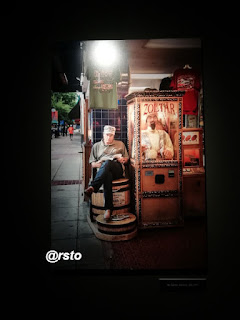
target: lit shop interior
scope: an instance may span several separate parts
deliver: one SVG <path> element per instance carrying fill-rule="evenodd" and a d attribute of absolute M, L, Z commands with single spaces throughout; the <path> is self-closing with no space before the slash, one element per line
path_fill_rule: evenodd
<path fill-rule="evenodd" d="M 83 154 L 83 181 L 85 189 L 95 174 L 88 161 L 92 145 L 102 139 L 104 125 L 110 125 L 116 128 L 115 139 L 123 141 L 127 148 L 130 159 L 126 169 L 127 175 L 125 181 L 113 183 L 116 208 L 113 214 L 134 216 L 135 218 L 103 224 L 101 218 L 104 206 L 102 194 L 95 194 L 89 201 L 88 221 L 99 240 L 126 242 L 133 241 L 143 232 L 151 234 L 152 231 L 160 233 L 175 229 L 184 229 L 189 222 L 196 221 L 204 228 L 206 223 L 205 174 L 204 98 L 201 53 L 201 40 L 197 38 L 168 38 L 162 39 L 78 41 L 80 59 L 79 72 L 79 104 L 80 116 L 78 122 L 82 138 Z M 154 136 L 153 131 L 158 133 L 169 145 L 170 154 L 166 155 L 161 150 L 161 142 Z M 99 92 L 107 98 L 99 100 L 97 96 Z M 207 244 L 203 240 L 202 247 Z M 148 132 L 149 127 L 154 130 Z"/>
<path fill-rule="evenodd" d="M 130 156 L 129 173 L 132 186 L 132 194 L 134 201 L 131 206 L 138 218 L 138 226 L 145 227 L 184 224 L 184 218 L 191 216 L 200 216 L 205 215 L 205 183 L 203 89 L 201 71 L 201 39 L 154 39 L 153 40 L 91 41 L 83 43 L 83 71 L 82 78 L 84 99 L 87 106 L 81 110 L 87 112 L 81 115 L 85 125 L 84 135 L 86 143 L 86 155 L 87 157 L 89 145 L 102 139 L 103 127 L 108 124 L 116 127 L 116 133 L 115 138 L 123 141 L 127 147 Z M 116 90 L 115 100 L 105 107 L 94 104 L 89 96 L 91 81 L 89 70 L 93 64 L 103 70 L 111 70 L 116 79 L 112 90 Z M 173 158 L 166 160 L 151 147 L 143 151 L 147 144 L 143 140 L 143 131 L 147 129 L 146 119 L 149 114 L 155 116 L 159 130 L 160 126 L 169 134 L 174 150 Z M 96 69 L 94 81 L 96 90 L 104 90 L 108 92 L 107 84 L 102 81 L 100 72 Z M 86 157 L 86 164 L 85 185 L 89 183 L 89 170 Z"/>

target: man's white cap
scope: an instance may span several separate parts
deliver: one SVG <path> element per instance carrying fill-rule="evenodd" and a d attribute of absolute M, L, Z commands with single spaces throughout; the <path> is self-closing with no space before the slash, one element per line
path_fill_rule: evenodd
<path fill-rule="evenodd" d="M 103 133 L 106 134 L 111 134 L 115 135 L 116 128 L 112 126 L 106 125 L 105 127 L 104 125 L 104 129 Z"/>

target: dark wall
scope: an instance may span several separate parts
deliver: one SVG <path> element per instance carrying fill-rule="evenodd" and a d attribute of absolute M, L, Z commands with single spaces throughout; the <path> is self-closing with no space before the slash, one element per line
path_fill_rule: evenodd
<path fill-rule="evenodd" d="M 144 315 L 192 315 L 201 318 L 205 315 L 230 315 L 236 311 L 237 302 L 234 294 L 239 276 L 239 266 L 236 260 L 239 252 L 236 237 L 238 225 L 236 180 L 238 175 L 237 138 L 238 119 L 235 113 L 238 109 L 238 82 L 236 78 L 239 57 L 234 32 L 238 20 L 233 9 L 230 13 L 224 5 L 224 10 L 219 7 L 217 11 L 203 10 L 196 5 L 195 9 L 185 8 L 178 9 L 171 5 L 166 11 L 151 4 L 138 11 L 122 8 L 109 15 L 109 10 L 103 6 L 105 13 L 98 10 L 95 16 L 93 6 L 84 8 L 83 12 L 64 7 L 52 11 L 38 10 L 38 17 L 21 12 L 12 12 L 1 20 L 3 30 L 9 27 L 2 40 L 2 52 L 6 53 L 8 64 L 2 67 L 7 71 L 4 79 L 10 92 L 9 97 L 15 96 L 16 106 L 9 105 L 9 120 L 13 114 L 16 124 L 7 140 L 7 148 L 3 150 L 10 166 L 7 172 L 9 199 L 6 205 L 9 210 L 10 224 L 4 229 L 8 229 L 5 244 L 10 242 L 9 251 L 12 259 L 4 262 L 11 270 L 11 297 L 19 311 L 24 310 L 23 306 L 27 304 L 39 310 L 43 310 L 45 306 L 53 306 L 54 302 L 71 310 L 77 306 L 79 312 L 92 306 L 92 298 L 96 303 L 90 313 L 101 311 L 103 304 L 111 310 L 116 309 L 116 303 L 121 305 L 121 309 L 117 309 L 119 314 Z M 157 276 L 130 277 L 104 276 L 92 275 L 90 277 L 79 274 L 53 274 L 45 259 L 45 254 L 50 248 L 50 134 L 50 129 L 51 45 L 57 41 L 85 39 L 159 38 L 159 37 L 172 37 L 200 36 L 203 40 L 203 64 L 207 177 L 208 253 L 208 287 L 205 292 L 186 294 L 175 292 L 170 295 L 160 291 Z M 110 296 L 115 298 L 114 304 L 107 304 Z M 131 311 L 126 309 L 134 306 Z"/>

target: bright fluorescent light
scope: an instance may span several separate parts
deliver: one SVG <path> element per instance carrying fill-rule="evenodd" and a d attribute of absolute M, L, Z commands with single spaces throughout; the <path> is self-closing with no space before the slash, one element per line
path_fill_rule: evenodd
<path fill-rule="evenodd" d="M 162 79 L 166 77 L 170 77 L 173 75 L 171 74 L 131 74 L 131 79 Z"/>
<path fill-rule="evenodd" d="M 129 91 L 142 91 L 146 89 L 146 86 L 142 87 L 129 87 Z"/>

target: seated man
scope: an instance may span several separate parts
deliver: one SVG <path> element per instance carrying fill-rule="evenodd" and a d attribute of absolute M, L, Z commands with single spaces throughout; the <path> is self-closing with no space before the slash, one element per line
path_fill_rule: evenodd
<path fill-rule="evenodd" d="M 121 178 L 125 176 L 125 169 L 124 165 L 128 162 L 129 158 L 127 150 L 123 142 L 114 139 L 116 128 L 108 125 L 104 127 L 103 138 L 100 142 L 98 142 L 93 145 L 89 159 L 89 163 L 91 163 L 92 168 L 97 168 L 97 173 L 93 181 L 91 182 L 89 187 L 84 192 L 87 197 L 90 197 L 93 192 L 97 193 L 99 189 L 103 184 L 104 190 L 105 208 L 104 219 L 109 220 L 111 216 L 113 208 L 112 181 Z"/>
<path fill-rule="evenodd" d="M 166 160 L 172 160 L 174 153 L 173 145 L 170 137 L 166 131 L 163 128 L 161 121 L 158 121 L 157 114 L 151 114 L 147 116 L 146 122 L 147 124 L 147 129 L 142 131 L 141 135 L 142 141 L 142 151 L 145 155 L 145 159 L 155 159 L 159 157 Z M 161 129 L 156 130 L 157 122 Z"/>

